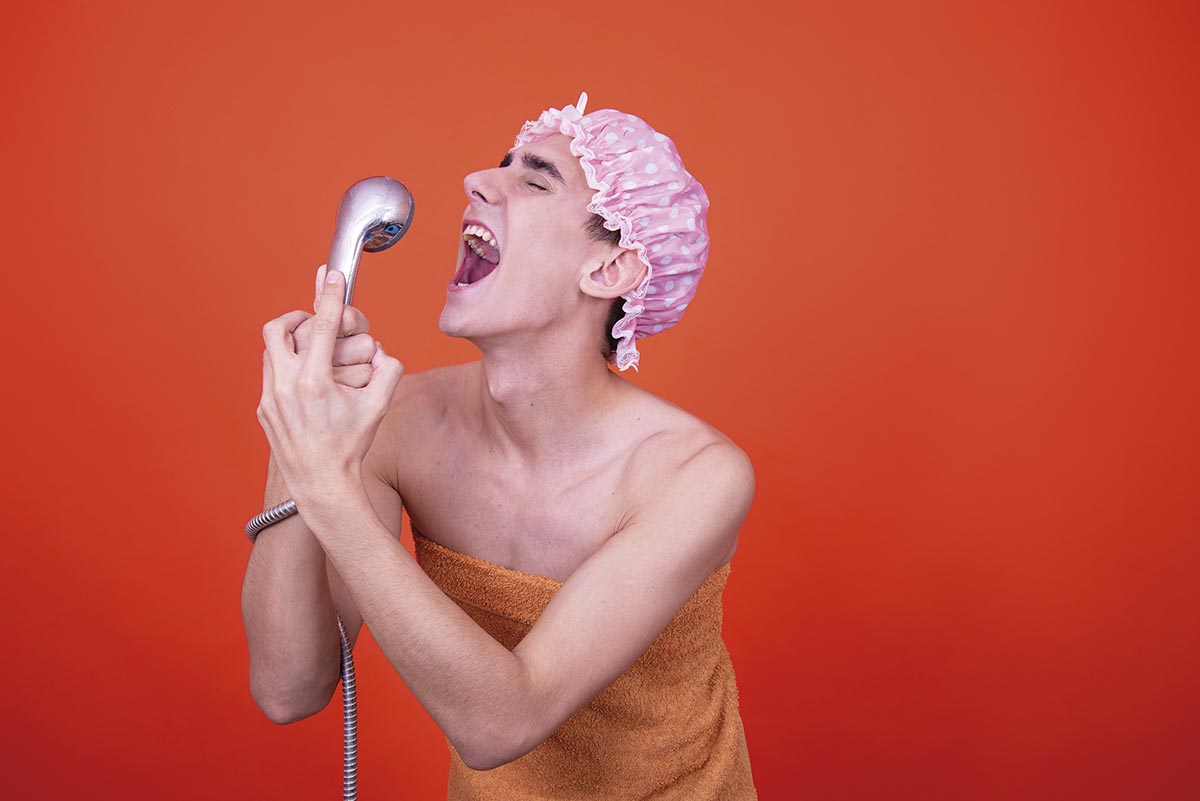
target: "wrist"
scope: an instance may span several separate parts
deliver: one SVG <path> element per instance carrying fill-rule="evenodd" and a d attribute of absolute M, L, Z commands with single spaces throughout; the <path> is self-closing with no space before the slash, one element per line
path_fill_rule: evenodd
<path fill-rule="evenodd" d="M 365 505 L 370 509 L 370 503 L 360 474 L 357 470 L 352 473 L 348 470 L 317 478 L 295 491 L 293 498 L 299 511 L 308 521 L 311 517 L 313 523 L 343 517 L 356 508 Z"/>

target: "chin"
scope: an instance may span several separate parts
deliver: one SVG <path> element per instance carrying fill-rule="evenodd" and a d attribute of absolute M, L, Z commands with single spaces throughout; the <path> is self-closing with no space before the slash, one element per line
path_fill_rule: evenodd
<path fill-rule="evenodd" d="M 444 335 L 454 338 L 466 339 L 473 342 L 475 337 L 480 333 L 478 323 L 473 324 L 469 321 L 444 308 L 438 319 L 438 328 Z"/>
<path fill-rule="evenodd" d="M 464 336 L 463 327 L 455 321 L 444 307 L 438 319 L 438 328 L 445 335 L 453 337 L 460 337 Z"/>

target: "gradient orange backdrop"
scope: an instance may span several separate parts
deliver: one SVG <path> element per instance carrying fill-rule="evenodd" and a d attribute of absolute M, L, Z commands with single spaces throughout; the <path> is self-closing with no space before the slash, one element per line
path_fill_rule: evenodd
<path fill-rule="evenodd" d="M 464 173 L 497 163 L 523 120 L 589 92 L 589 107 L 631 110 L 670 135 L 711 196 L 709 268 L 681 326 L 640 342 L 643 369 L 625 376 L 720 428 L 752 456 L 758 487 L 725 596 L 725 637 L 734 662 L 754 774 L 762 799 L 1191 799 L 1200 797 L 1197 438 L 1197 6 L 1192 3 L 841 3 L 758 5 L 353 3 L 319 10 L 285 2 L 9 4 L 2 15 L 4 317 L 10 353 L 3 397 L 6 657 L 3 664 L 4 796 L 15 798 L 328 799 L 341 791 L 341 703 L 293 726 L 274 726 L 252 704 L 239 597 L 249 546 L 241 527 L 261 506 L 268 445 L 256 419 L 264 321 L 311 302 L 314 270 L 327 256 L 337 198 L 356 179 L 381 172 L 404 180 L 417 197 L 414 229 L 394 251 L 364 258 L 356 299 L 381 341 L 412 372 L 476 358 L 472 344 L 440 335 L 436 324 L 456 252 Z M 448 760 L 444 738 L 367 635 L 358 648 L 362 798 L 443 798 Z"/>

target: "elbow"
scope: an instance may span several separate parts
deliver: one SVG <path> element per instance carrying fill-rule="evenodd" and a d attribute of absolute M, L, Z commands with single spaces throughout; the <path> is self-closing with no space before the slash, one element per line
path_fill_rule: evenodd
<path fill-rule="evenodd" d="M 320 710 L 298 710 L 297 708 L 282 706 L 275 706 L 259 704 L 259 708 L 270 721 L 278 725 L 288 725 L 310 717 Z"/>
<path fill-rule="evenodd" d="M 478 736 L 469 739 L 454 743 L 455 748 L 463 762 L 469 768 L 476 771 L 487 771 L 495 769 L 516 759 L 518 755 L 510 756 L 511 749 L 503 733 L 497 733 Z"/>
<path fill-rule="evenodd" d="M 315 715 L 327 707 L 340 682 L 340 658 L 336 669 L 323 676 L 281 674 L 278 670 L 269 670 L 252 657 L 249 674 L 249 689 L 254 703 L 270 721 L 279 725 L 288 725 Z"/>
<path fill-rule="evenodd" d="M 327 706 L 332 695 L 332 691 L 316 697 L 310 696 L 304 699 L 254 690 L 252 685 L 251 694 L 254 702 L 261 712 L 272 722 L 278 725 L 288 725 L 308 718 L 320 712 Z"/>
<path fill-rule="evenodd" d="M 312 715 L 275 699 L 260 698 L 252 692 L 254 703 L 267 719 L 278 725 L 289 725 Z"/>
<path fill-rule="evenodd" d="M 488 771 L 507 763 L 503 761 L 498 761 L 491 759 L 482 759 L 467 753 L 460 752 L 460 756 L 469 769 L 476 771 Z"/>
<path fill-rule="evenodd" d="M 546 740 L 549 734 L 538 734 L 540 730 L 522 718 L 510 717 L 504 720 L 494 721 L 479 727 L 480 734 L 453 745 L 464 763 L 474 771 L 488 771 L 503 766 L 524 756 Z"/>
<path fill-rule="evenodd" d="M 510 686 L 513 690 L 503 696 L 505 701 L 475 707 L 473 715 L 469 715 L 460 736 L 451 738 L 451 743 L 466 766 L 477 771 L 489 771 L 519 759 L 541 744 L 558 728 L 558 724 L 547 726 L 550 716 L 540 694 L 536 692 L 533 679 L 523 662 L 518 659 L 514 661 L 514 674 Z"/>
<path fill-rule="evenodd" d="M 489 746 L 479 746 L 459 752 L 460 757 L 469 768 L 475 771 L 489 771 L 509 763 L 524 755 L 524 752 L 518 753 L 511 749 L 503 747 L 498 744 L 493 744 Z"/>

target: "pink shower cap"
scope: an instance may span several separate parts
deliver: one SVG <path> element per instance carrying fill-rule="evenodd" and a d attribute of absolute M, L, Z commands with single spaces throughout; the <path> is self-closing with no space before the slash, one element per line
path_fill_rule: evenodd
<path fill-rule="evenodd" d="M 634 339 L 649 336 L 676 325 L 693 297 L 707 260 L 708 240 L 705 221 L 709 200 L 702 186 L 684 167 L 673 141 L 636 116 L 607 108 L 583 115 L 588 95 L 581 93 L 577 106 L 545 110 L 537 120 L 526 121 L 516 137 L 514 148 L 561 133 L 571 137 L 570 151 L 579 158 L 589 186 L 596 191 L 586 209 L 601 216 L 607 229 L 621 232 L 619 246 L 635 250 L 648 271 L 637 288 L 623 295 L 625 316 L 614 325 L 611 333 L 619 346 L 609 358 L 622 372 L 631 366 L 637 371 L 639 355 Z"/>

